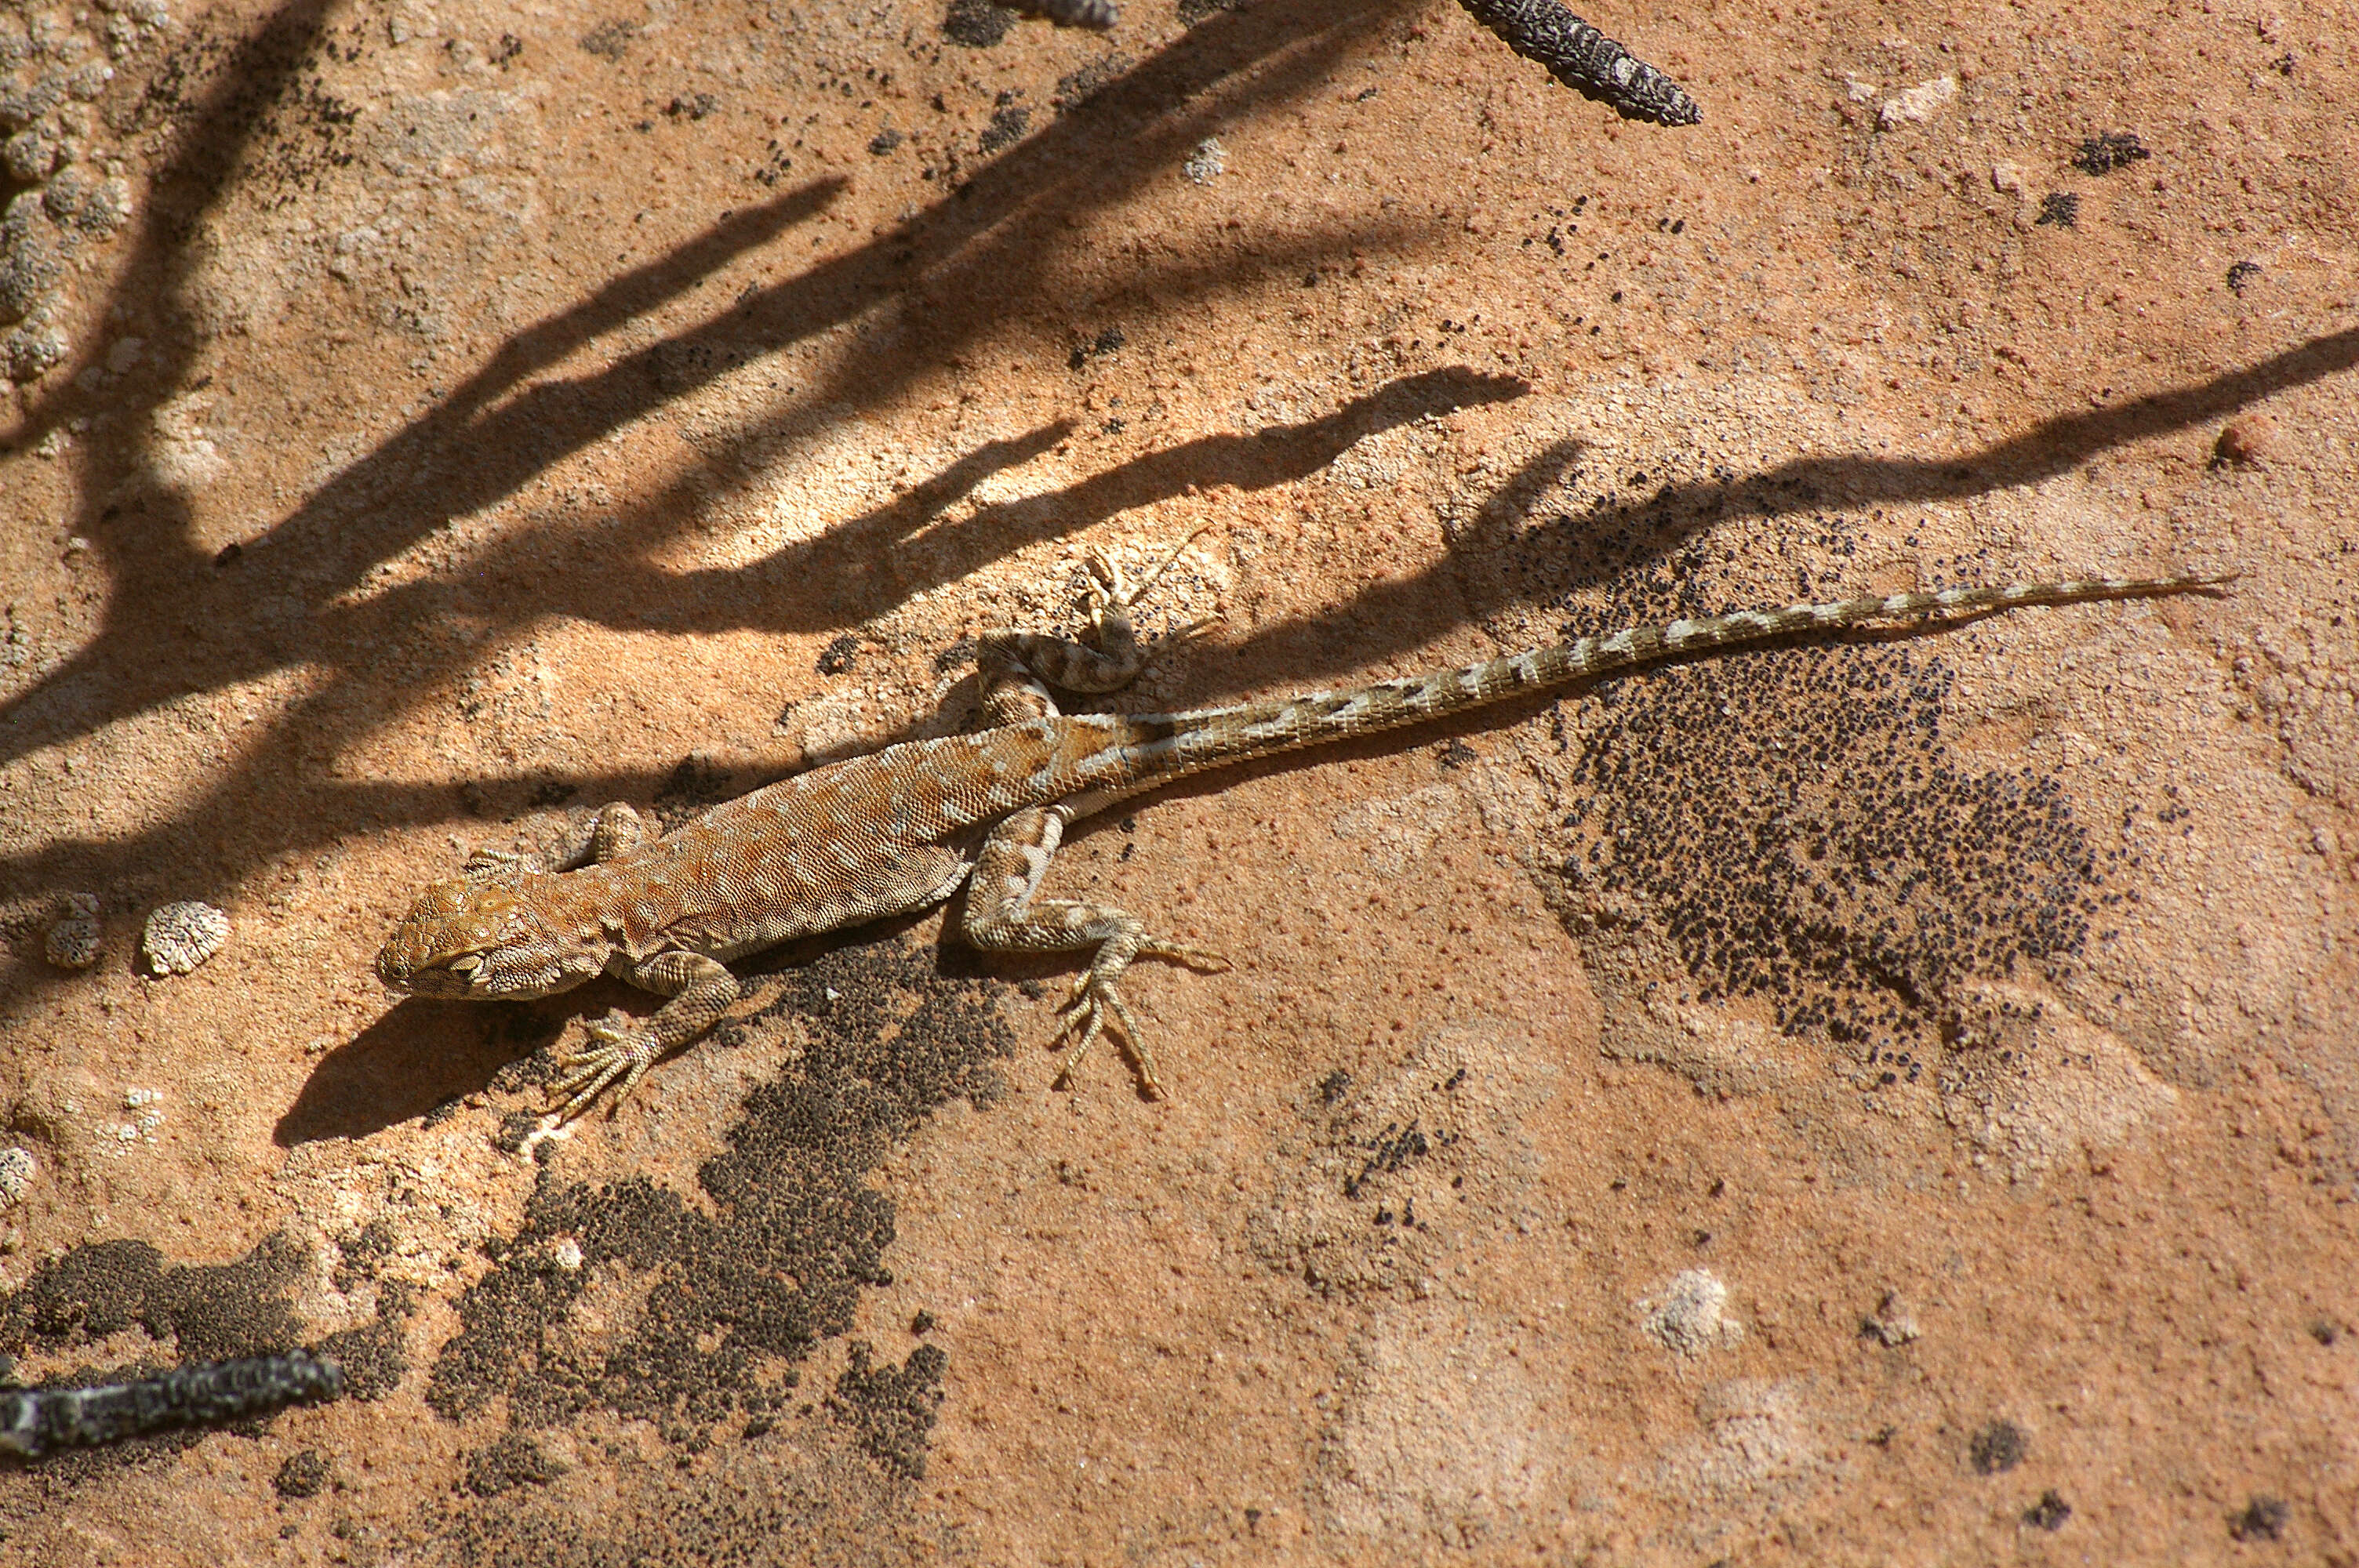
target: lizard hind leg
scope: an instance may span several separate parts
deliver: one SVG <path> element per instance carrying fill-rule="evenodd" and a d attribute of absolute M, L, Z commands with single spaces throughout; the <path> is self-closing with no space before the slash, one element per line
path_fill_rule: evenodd
<path fill-rule="evenodd" d="M 1066 806 L 1019 810 L 995 827 L 980 851 L 970 882 L 961 933 L 968 943 L 984 950 L 1051 952 L 1094 949 L 1089 967 L 1065 1004 L 1067 1034 L 1077 1034 L 1077 1042 L 1056 1078 L 1065 1084 L 1108 1028 L 1109 1017 L 1132 1057 L 1142 1088 L 1151 1098 L 1165 1098 L 1165 1091 L 1139 1031 L 1117 988 L 1124 972 L 1136 957 L 1158 957 L 1212 971 L 1231 967 L 1219 954 L 1152 937 L 1137 918 L 1117 908 L 1081 901 L 1039 899 L 1035 897 L 1069 819 Z"/>

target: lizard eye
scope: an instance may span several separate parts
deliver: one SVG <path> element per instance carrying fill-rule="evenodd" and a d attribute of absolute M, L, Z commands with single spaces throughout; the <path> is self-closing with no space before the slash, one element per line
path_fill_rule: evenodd
<path fill-rule="evenodd" d="M 481 967 L 484 958 L 478 954 L 467 954 L 454 959 L 448 966 L 454 973 L 464 976 L 471 975 Z"/>

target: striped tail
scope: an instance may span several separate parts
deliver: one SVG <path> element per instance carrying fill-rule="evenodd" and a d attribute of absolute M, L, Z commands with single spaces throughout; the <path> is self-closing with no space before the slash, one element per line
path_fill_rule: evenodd
<path fill-rule="evenodd" d="M 1792 633 L 1903 619 L 2215 589 L 2235 579 L 2230 576 L 2152 579 L 2103 579 L 1904 593 L 1679 621 L 1543 647 L 1465 666 L 1345 691 L 1315 693 L 1272 702 L 1127 719 L 1137 742 L 1118 749 L 1128 755 L 1093 782 L 1140 786 L 1240 761 L 1419 723 L 1624 668 L 1700 651 L 1765 642 Z"/>

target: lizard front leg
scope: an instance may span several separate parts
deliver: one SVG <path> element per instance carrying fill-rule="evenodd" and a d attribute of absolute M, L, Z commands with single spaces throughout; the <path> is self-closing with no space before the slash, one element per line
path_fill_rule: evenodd
<path fill-rule="evenodd" d="M 1118 991 L 1117 981 L 1136 957 L 1158 957 L 1209 970 L 1226 969 L 1229 962 L 1217 954 L 1151 937 L 1139 919 L 1119 909 L 1079 901 L 1035 899 L 1070 817 L 1067 806 L 1019 810 L 995 827 L 981 849 L 969 885 L 961 932 L 967 942 L 982 949 L 1049 952 L 1096 949 L 1067 1004 L 1066 1033 L 1079 1030 L 1079 1042 L 1057 1078 L 1067 1082 L 1105 1029 L 1109 1013 L 1114 1019 L 1133 1057 L 1142 1087 L 1151 1098 L 1161 1098 L 1165 1092 L 1139 1032 Z"/>
<path fill-rule="evenodd" d="M 559 1120 L 571 1121 L 618 1078 L 622 1080 L 614 1102 L 619 1106 L 656 1059 L 701 1035 L 717 1022 L 740 993 L 734 976 L 718 960 L 692 952 L 668 951 L 632 965 L 622 975 L 629 983 L 669 999 L 643 1023 L 616 1010 L 585 1026 L 593 1043 L 560 1059 L 565 1076 L 553 1087 L 553 1097 L 565 1097 Z"/>
<path fill-rule="evenodd" d="M 1185 547 L 1207 529 L 1201 527 L 1182 540 L 1147 579 L 1133 588 L 1109 558 L 1094 550 L 1089 556 L 1092 645 L 1050 634 L 1016 630 L 988 631 L 978 637 L 977 660 L 984 682 L 981 708 L 991 725 L 1011 724 L 1058 712 L 1046 687 L 1089 694 L 1109 693 L 1128 685 L 1159 648 L 1195 638 L 1216 622 L 1217 617 L 1201 620 L 1165 636 L 1150 648 L 1138 643 L 1131 615 L 1134 606 L 1157 586 Z"/>

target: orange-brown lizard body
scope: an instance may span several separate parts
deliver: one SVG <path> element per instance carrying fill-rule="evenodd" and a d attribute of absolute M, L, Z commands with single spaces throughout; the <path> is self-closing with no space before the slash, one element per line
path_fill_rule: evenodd
<path fill-rule="evenodd" d="M 554 871 L 478 855 L 462 876 L 429 886 L 380 953 L 376 972 L 388 986 L 429 996 L 504 999 L 543 997 L 609 974 L 669 999 L 644 1022 L 616 1012 L 588 1026 L 594 1044 L 565 1059 L 562 1115 L 574 1116 L 618 1078 L 625 1095 L 657 1057 L 702 1034 L 739 996 L 729 961 L 798 937 L 929 908 L 967 887 L 960 935 L 982 949 L 1093 952 L 1071 1001 L 1082 1033 L 1067 1074 L 1104 1031 L 1110 1013 L 1129 1043 L 1145 1089 L 1163 1092 L 1116 986 L 1125 968 L 1140 956 L 1219 968 L 1215 955 L 1151 937 L 1137 918 L 1110 905 L 1036 896 L 1070 822 L 1186 775 L 1265 755 L 1414 724 L 1564 686 L 1612 669 L 1802 632 L 1900 619 L 2208 589 L 2226 579 L 2101 579 L 1907 593 L 1676 622 L 1563 643 L 1414 677 L 1273 701 L 1150 716 L 1060 714 L 1044 683 L 1094 693 L 1125 685 L 1145 663 L 1127 612 L 1137 597 L 1100 560 L 1094 646 L 1010 631 L 979 640 L 988 729 L 900 744 L 791 777 L 717 806 L 668 836 L 648 839 L 627 805 L 599 813 L 584 866 Z"/>

